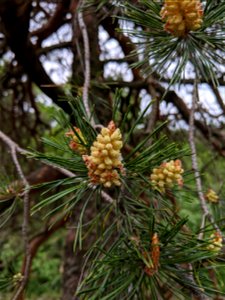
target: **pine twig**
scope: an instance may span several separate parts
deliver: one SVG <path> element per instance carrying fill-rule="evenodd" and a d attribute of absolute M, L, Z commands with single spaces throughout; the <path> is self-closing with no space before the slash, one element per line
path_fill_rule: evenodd
<path fill-rule="evenodd" d="M 87 29 L 86 25 L 83 18 L 83 14 L 82 10 L 83 6 L 83 1 L 81 0 L 79 4 L 78 18 L 78 22 L 81 30 L 84 46 L 84 77 L 83 96 L 83 101 L 86 112 L 89 119 L 91 119 L 91 111 L 90 111 L 88 95 L 90 84 L 90 46 Z"/>
<path fill-rule="evenodd" d="M 196 284 L 193 274 L 192 268 L 191 266 L 191 271 L 190 269 L 189 273 L 184 272 L 184 270 L 178 265 L 176 265 L 176 268 L 181 271 L 182 271 L 182 277 L 184 280 L 183 282 L 185 287 L 191 292 L 191 294 L 199 300 L 209 300 L 209 299 L 204 293 L 202 289 Z"/>
<path fill-rule="evenodd" d="M 210 222 L 220 234 L 222 236 L 221 230 L 220 230 L 213 217 L 210 213 L 202 190 L 202 183 L 199 171 L 197 159 L 197 154 L 195 142 L 194 137 L 194 121 L 195 123 L 194 116 L 196 107 L 196 103 L 199 99 L 198 94 L 198 87 L 197 80 L 195 80 L 193 91 L 192 104 L 190 112 L 189 123 L 189 142 L 191 150 L 192 168 L 194 172 L 194 174 L 198 196 L 200 203 L 201 209 L 203 214 L 202 217 L 199 239 L 203 239 L 203 229 L 205 225 L 205 219 L 208 218 Z"/>
<path fill-rule="evenodd" d="M 107 202 L 113 204 L 111 203 L 115 203 L 115 200 L 110 196 L 109 195 L 109 194 L 103 191 L 101 191 L 101 195 L 103 199 Z"/>
<path fill-rule="evenodd" d="M 17 144 L 10 138 L 0 130 L 0 139 L 11 149 L 15 148 L 14 149 L 19 153 L 21 154 L 25 154 L 29 152 L 27 151 L 26 150 L 22 148 Z"/>
<path fill-rule="evenodd" d="M 22 155 L 28 155 L 32 153 L 22 148 L 9 137 L 0 130 L 0 138 L 10 149 L 14 149 L 16 152 L 21 154 Z M 59 167 L 47 162 L 44 162 L 45 164 L 50 166 L 58 170 L 63 174 L 68 177 L 72 177 L 76 176 L 75 174 L 63 168 Z"/>
<path fill-rule="evenodd" d="M 23 200 L 24 206 L 23 217 L 22 232 L 24 244 L 25 266 L 23 277 L 21 281 L 20 285 L 17 291 L 12 299 L 15 300 L 19 299 L 27 283 L 29 278 L 30 258 L 31 257 L 30 252 L 28 232 L 29 225 L 30 209 L 29 196 L 30 186 L 23 172 L 17 157 L 17 152 L 23 153 L 26 152 L 10 139 L 10 138 L 0 131 L 0 137 L 3 142 L 10 148 L 11 154 L 12 159 L 15 166 L 18 174 L 23 183 L 24 189 Z"/>

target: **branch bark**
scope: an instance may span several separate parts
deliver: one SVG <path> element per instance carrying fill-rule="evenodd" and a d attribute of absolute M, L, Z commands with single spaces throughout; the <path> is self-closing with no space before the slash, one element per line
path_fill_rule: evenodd
<path fill-rule="evenodd" d="M 114 82 L 109 82 L 105 81 L 105 84 L 109 86 L 114 88 L 119 87 L 126 87 L 144 89 L 148 90 L 148 85 L 151 84 L 159 95 L 159 98 L 161 98 L 168 103 L 172 103 L 178 110 L 184 120 L 188 124 L 189 121 L 190 111 L 183 99 L 177 95 L 175 91 L 171 90 L 166 90 L 157 80 L 153 79 L 152 80 L 138 79 L 140 80 L 129 82 L 122 81 Z M 225 137 L 222 131 L 216 128 L 210 128 L 200 121 L 201 120 L 194 119 L 194 123 L 196 127 L 201 133 L 206 140 L 211 143 L 214 148 L 221 156 L 225 157 Z"/>
<path fill-rule="evenodd" d="M 34 46 L 30 41 L 28 36 L 29 32 L 29 28 L 30 14 L 32 6 L 32 1 L 8 0 L 9 1 L 4 1 L 4 5 L 1 4 L 0 9 L 0 15 L 6 39 L 9 46 L 14 53 L 16 58 L 32 81 L 49 97 L 59 106 L 66 112 L 69 113 L 72 111 L 67 101 L 60 101 L 58 100 L 66 97 L 63 90 L 56 86 L 45 71 L 39 59 Z"/>
<path fill-rule="evenodd" d="M 66 18 L 65 17 L 68 12 L 70 6 L 71 0 L 65 0 L 63 1 L 59 1 L 56 9 L 53 15 L 42 27 L 37 30 L 34 31 L 29 35 L 38 37 L 38 44 L 41 44 L 41 42 L 55 32 L 63 25 L 68 21 L 64 19 Z"/>

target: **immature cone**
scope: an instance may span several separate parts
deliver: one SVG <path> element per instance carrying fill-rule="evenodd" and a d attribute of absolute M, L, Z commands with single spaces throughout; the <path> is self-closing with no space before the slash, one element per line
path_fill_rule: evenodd
<path fill-rule="evenodd" d="M 17 273 L 13 275 L 13 280 L 14 284 L 18 284 L 18 283 L 22 282 L 22 281 L 24 277 L 21 273 Z"/>
<path fill-rule="evenodd" d="M 153 186 L 154 187 L 163 193 L 165 192 L 166 188 L 172 188 L 176 182 L 179 186 L 182 186 L 183 184 L 182 172 L 183 173 L 182 165 L 181 161 L 177 159 L 178 160 L 170 160 L 172 161 L 162 163 L 158 168 L 154 168 L 152 174 L 150 175 L 150 179 Z"/>
<path fill-rule="evenodd" d="M 207 193 L 206 193 L 205 197 L 208 201 L 209 202 L 213 203 L 217 203 L 219 202 L 219 198 L 215 191 L 211 189 L 208 189 Z"/>
<path fill-rule="evenodd" d="M 83 159 L 88 169 L 88 175 L 90 179 L 93 184 L 101 184 L 105 187 L 110 187 L 114 185 L 119 186 L 121 185 L 120 177 L 118 171 L 123 169 L 123 165 L 121 161 L 121 153 L 120 151 L 123 145 L 122 142 L 122 138 L 120 130 L 115 125 L 112 120 L 107 127 L 102 128 L 101 133 L 97 137 L 91 148 L 91 152 L 90 156 L 86 155 L 83 155 Z"/>
<path fill-rule="evenodd" d="M 202 21 L 203 11 L 201 6 L 201 2 L 198 0 L 165 0 L 164 5 L 160 13 L 162 20 L 166 22 L 164 29 L 168 32 L 175 36 L 180 37 L 185 36 L 188 32 L 197 30 L 201 27 Z"/>
<path fill-rule="evenodd" d="M 74 151 L 82 155 L 87 153 L 86 147 L 82 144 L 83 141 L 84 145 L 86 143 L 84 138 L 82 134 L 80 129 L 76 127 L 74 127 L 74 131 L 72 130 L 71 130 L 65 134 L 65 135 L 71 139 L 69 145 L 70 148 Z M 77 135 L 75 133 L 76 131 Z M 79 135 L 79 139 L 78 137 Z"/>
<path fill-rule="evenodd" d="M 144 270 L 145 272 L 148 276 L 152 276 L 158 271 L 159 265 L 160 253 L 159 238 L 157 233 L 154 233 L 153 238 L 152 236 L 151 247 L 150 255 L 151 259 L 151 265 L 148 266 L 146 265 Z M 145 256 L 147 257 L 146 254 Z"/>
<path fill-rule="evenodd" d="M 223 240 L 221 234 L 218 232 L 216 232 L 210 235 L 210 243 L 207 247 L 208 250 L 215 251 L 220 251 L 221 247 L 222 249 L 222 244 Z"/>

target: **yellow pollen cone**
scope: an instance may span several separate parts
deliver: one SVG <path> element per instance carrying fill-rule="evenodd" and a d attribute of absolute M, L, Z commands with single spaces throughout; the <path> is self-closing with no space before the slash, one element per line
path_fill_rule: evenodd
<path fill-rule="evenodd" d="M 112 120 L 108 125 L 108 126 L 103 128 L 90 149 L 91 151 L 90 155 L 84 155 L 83 159 L 88 169 L 88 174 L 90 181 L 94 184 L 101 184 L 108 189 L 114 185 L 118 186 L 121 185 L 120 179 L 119 172 L 123 170 L 123 165 L 121 159 L 121 153 L 120 151 L 123 145 L 122 140 L 122 136 L 120 131 L 115 125 Z"/>
<path fill-rule="evenodd" d="M 158 168 L 154 168 L 151 175 L 150 176 L 150 180 L 153 186 L 153 188 L 157 189 L 163 193 L 165 193 L 166 188 L 170 188 L 177 184 L 181 186 L 183 185 L 182 172 L 183 174 L 182 164 L 180 160 L 170 160 L 172 161 L 162 163 Z"/>
<path fill-rule="evenodd" d="M 160 13 L 162 19 L 165 23 L 164 29 L 168 32 L 175 36 L 179 37 L 183 37 L 187 35 L 189 31 L 194 31 L 200 28 L 202 23 L 203 11 L 202 12 L 201 2 L 198 0 L 187 0 L 189 1 L 183 0 L 165 0 L 163 7 Z"/>

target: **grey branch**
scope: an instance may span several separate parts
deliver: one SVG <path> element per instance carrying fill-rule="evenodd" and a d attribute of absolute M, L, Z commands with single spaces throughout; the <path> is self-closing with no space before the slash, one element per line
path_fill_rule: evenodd
<path fill-rule="evenodd" d="M 83 5 L 83 1 L 81 0 L 79 6 L 78 17 L 78 21 L 81 31 L 83 39 L 84 47 L 84 77 L 83 96 L 83 100 L 86 112 L 89 119 L 91 118 L 91 114 L 89 104 L 88 94 L 89 90 L 90 82 L 90 47 L 88 35 L 86 25 L 83 18 L 83 10 L 82 12 Z"/>
<path fill-rule="evenodd" d="M 30 209 L 29 196 L 30 186 L 23 172 L 17 157 L 17 152 L 22 153 L 26 152 L 21 148 L 7 136 L 2 132 L 0 130 L 0 137 L 3 142 L 10 148 L 12 159 L 15 166 L 18 174 L 23 183 L 24 188 L 23 201 L 24 204 L 23 217 L 22 232 L 24 243 L 25 267 L 25 271 L 20 285 L 13 298 L 13 300 L 17 300 L 20 296 L 24 289 L 27 283 L 29 275 L 29 270 L 31 258 L 30 252 L 29 241 L 29 236 L 28 231 L 29 225 Z"/>
<path fill-rule="evenodd" d="M 194 117 L 196 106 L 196 104 L 198 100 L 198 84 L 196 79 L 193 89 L 192 106 L 190 111 L 189 124 L 189 142 L 191 150 L 192 166 L 192 170 L 193 168 L 196 184 L 196 186 L 201 208 L 203 213 L 202 218 L 201 226 L 200 230 L 199 239 L 203 239 L 203 232 L 202 230 L 205 225 L 205 218 L 208 218 L 215 228 L 221 235 L 222 237 L 222 234 L 219 228 L 215 222 L 213 217 L 210 213 L 203 193 L 201 177 L 199 171 L 197 159 L 197 154 L 195 142 L 194 137 Z"/>

